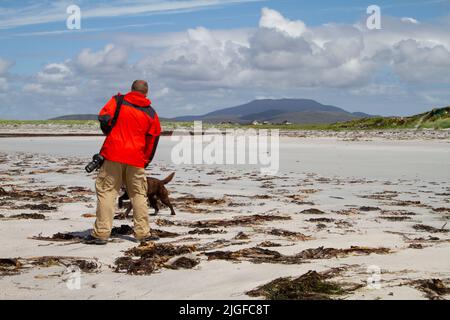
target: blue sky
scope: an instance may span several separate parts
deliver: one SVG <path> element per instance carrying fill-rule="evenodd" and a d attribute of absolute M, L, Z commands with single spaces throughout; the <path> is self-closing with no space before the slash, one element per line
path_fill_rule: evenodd
<path fill-rule="evenodd" d="M 155 91 L 154 101 L 166 107 L 159 112 L 165 116 L 205 112 L 257 98 L 285 96 L 316 99 L 321 102 L 334 104 L 349 110 L 383 114 L 409 114 L 422 111 L 436 105 L 448 103 L 448 78 L 444 75 L 441 81 L 428 81 L 432 75 L 423 70 L 423 62 L 431 63 L 430 70 L 449 71 L 444 57 L 450 52 L 448 35 L 443 32 L 450 24 L 450 0 L 347 1 L 257 0 L 206 0 L 164 1 L 158 0 L 98 1 L 0 1 L 0 100 L 7 99 L 15 104 L 0 112 L 0 118 L 41 118 L 78 111 L 80 104 L 83 112 L 95 113 L 103 101 L 119 90 L 126 90 L 127 86 L 119 84 L 141 76 L 149 76 Z M 366 9 L 371 3 L 381 6 L 383 29 L 370 33 L 360 28 L 367 18 Z M 82 30 L 66 30 L 66 6 L 75 3 L 82 9 Z M 284 40 L 286 46 L 268 49 L 263 46 L 269 38 L 273 42 Z M 23 114 L 23 105 L 32 102 L 37 105 L 34 112 Z M 278 61 L 278 65 L 268 65 L 257 60 L 264 57 Z M 293 80 L 278 86 L 269 85 L 280 78 Z M 346 42 L 359 48 L 357 52 L 338 45 Z M 348 79 L 339 79 L 341 70 L 349 70 Z M 289 34 L 290 27 L 301 29 L 298 36 Z M 206 68 L 204 80 L 200 72 L 209 64 L 217 69 Z M 226 43 L 234 43 L 235 47 L 227 49 Z M 264 16 L 269 25 L 261 26 Z M 325 40 L 330 44 L 318 49 Z M 103 81 L 114 78 L 108 86 Z M 297 55 L 299 61 L 288 61 Z M 317 71 L 320 79 L 312 79 Z M 179 77 L 174 68 L 181 68 Z M 236 86 L 233 82 L 233 72 L 236 76 Z M 37 93 L 42 101 L 36 102 Z M 312 52 L 311 60 L 306 58 Z"/>

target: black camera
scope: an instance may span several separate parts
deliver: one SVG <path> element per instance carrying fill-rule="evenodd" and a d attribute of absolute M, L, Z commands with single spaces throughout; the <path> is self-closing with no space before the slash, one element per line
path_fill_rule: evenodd
<path fill-rule="evenodd" d="M 92 161 L 85 167 L 85 170 L 89 173 L 93 172 L 95 170 L 101 167 L 105 159 L 104 158 L 104 157 L 99 154 L 95 154 L 93 157 Z"/>

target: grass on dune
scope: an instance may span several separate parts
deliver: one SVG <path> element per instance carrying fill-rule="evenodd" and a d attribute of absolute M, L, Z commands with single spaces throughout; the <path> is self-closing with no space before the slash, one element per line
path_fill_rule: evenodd
<path fill-rule="evenodd" d="M 377 117 L 367 118 L 329 124 L 302 124 L 280 125 L 271 124 L 265 125 L 249 125 L 227 124 L 218 124 L 202 123 L 203 130 L 214 128 L 222 130 L 229 129 L 268 129 L 291 130 L 327 130 L 334 131 L 357 130 L 372 130 L 395 129 L 420 129 L 424 128 L 431 129 L 446 129 L 450 128 L 450 107 L 435 109 L 428 112 L 408 117 Z M 28 125 L 37 126 L 60 125 L 70 127 L 75 127 L 79 126 L 88 127 L 98 127 L 98 122 L 94 120 L 0 120 L 0 126 L 15 126 Z M 162 125 L 166 130 L 183 129 L 193 130 L 193 122 L 162 121 Z"/>

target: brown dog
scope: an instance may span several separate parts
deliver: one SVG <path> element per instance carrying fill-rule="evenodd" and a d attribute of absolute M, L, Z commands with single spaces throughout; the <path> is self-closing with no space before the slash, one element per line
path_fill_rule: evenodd
<path fill-rule="evenodd" d="M 165 186 L 167 184 L 173 179 L 175 173 L 169 174 L 169 176 L 162 180 L 147 177 L 148 190 L 147 195 L 150 205 L 155 211 L 153 215 L 157 215 L 159 211 L 158 199 L 171 210 L 171 215 L 175 215 L 175 212 L 169 198 L 169 193 Z M 123 208 L 123 200 L 130 200 L 127 192 L 125 189 L 125 193 L 120 197 L 118 201 L 119 208 Z M 126 219 L 131 211 L 132 207 L 131 202 L 126 211 L 123 215 L 122 218 Z"/>

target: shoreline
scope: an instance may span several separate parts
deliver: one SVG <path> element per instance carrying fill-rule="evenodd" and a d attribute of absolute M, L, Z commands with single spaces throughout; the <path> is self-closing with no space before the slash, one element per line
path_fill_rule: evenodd
<path fill-rule="evenodd" d="M 450 141 L 450 129 L 399 129 L 395 130 L 389 129 L 380 129 L 378 130 L 372 129 L 370 130 L 344 130 L 340 131 L 324 130 L 279 130 L 280 137 L 303 138 L 334 138 L 349 141 L 354 141 L 363 140 L 370 141 L 370 139 L 393 140 L 435 140 Z M 25 129 L 17 128 L 5 130 L 0 128 L 0 138 L 23 138 L 56 137 L 103 137 L 104 135 L 98 130 L 90 130 L 82 129 L 72 130 L 65 128 L 52 129 L 42 128 L 32 130 L 28 128 Z M 176 130 L 170 129 L 162 132 L 160 136 L 170 136 L 177 135 Z M 217 132 L 209 132 L 204 129 L 202 135 L 217 135 Z M 222 135 L 225 135 L 227 129 L 218 129 Z M 194 135 L 194 131 L 188 128 L 186 128 L 190 135 Z M 253 128 L 239 128 L 245 131 L 249 129 L 256 130 Z"/>

